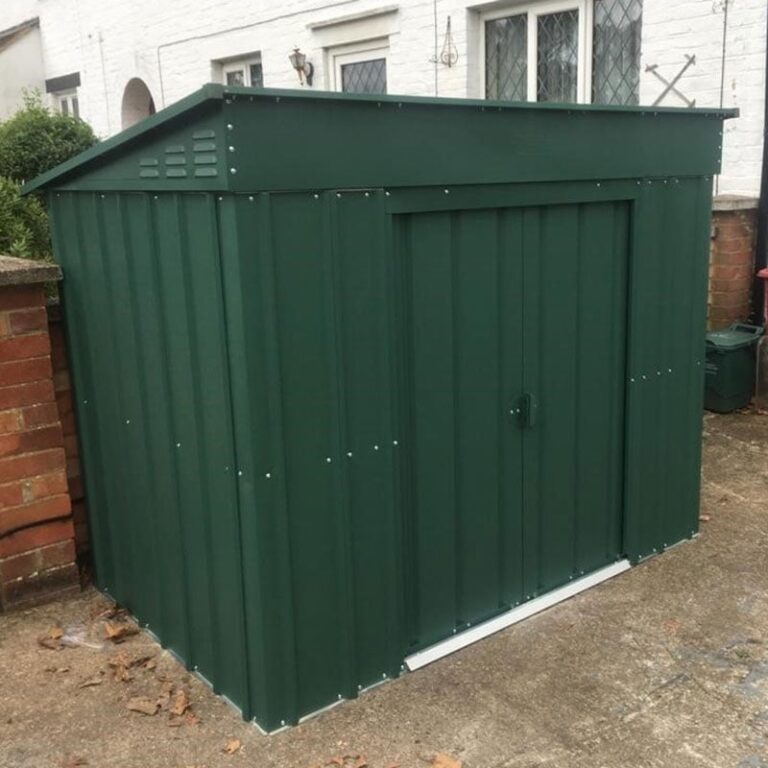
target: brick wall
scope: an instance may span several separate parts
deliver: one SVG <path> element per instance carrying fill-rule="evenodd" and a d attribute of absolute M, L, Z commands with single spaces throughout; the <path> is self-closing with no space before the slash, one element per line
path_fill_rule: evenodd
<path fill-rule="evenodd" d="M 708 316 L 708 329 L 725 328 L 734 322 L 746 321 L 750 315 L 752 288 L 754 276 L 754 263 L 757 214 L 757 199 L 732 196 L 715 197 L 713 208 L 710 257 L 710 270 Z"/>
<path fill-rule="evenodd" d="M 88 564 L 90 546 L 83 483 L 81 473 L 72 388 L 64 333 L 60 310 L 58 303 L 48 303 L 48 327 L 51 344 L 51 359 L 56 403 L 63 434 L 63 442 L 66 460 L 66 472 L 68 488 L 71 501 L 77 556 L 81 567 Z"/>
<path fill-rule="evenodd" d="M 0 611 L 79 589 L 79 574 L 75 560 L 74 529 L 67 479 L 63 434 L 53 381 L 45 295 L 39 280 L 59 273 L 56 267 L 29 267 L 29 262 L 0 256 Z M 10 280 L 18 280 L 20 276 L 37 280 L 33 285 L 6 284 Z"/>

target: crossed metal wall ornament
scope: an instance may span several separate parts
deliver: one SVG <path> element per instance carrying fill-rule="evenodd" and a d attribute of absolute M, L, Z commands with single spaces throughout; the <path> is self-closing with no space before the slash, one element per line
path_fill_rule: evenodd
<path fill-rule="evenodd" d="M 685 102 L 687 106 L 693 108 L 696 104 L 696 100 L 690 100 L 677 88 L 677 84 L 688 69 L 696 63 L 696 56 L 685 54 L 686 62 L 682 68 L 672 80 L 668 80 L 658 72 L 658 64 L 646 65 L 645 71 L 654 75 L 665 87 L 662 92 L 653 103 L 653 106 L 658 106 L 669 93 L 674 93 Z"/>

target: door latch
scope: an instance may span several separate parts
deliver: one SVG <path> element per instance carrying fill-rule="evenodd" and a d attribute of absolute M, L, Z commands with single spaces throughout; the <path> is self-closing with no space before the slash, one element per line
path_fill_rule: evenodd
<path fill-rule="evenodd" d="M 524 393 L 521 398 L 520 403 L 520 423 L 523 428 L 530 428 L 534 426 L 536 422 L 538 404 L 535 396 L 531 393 Z"/>

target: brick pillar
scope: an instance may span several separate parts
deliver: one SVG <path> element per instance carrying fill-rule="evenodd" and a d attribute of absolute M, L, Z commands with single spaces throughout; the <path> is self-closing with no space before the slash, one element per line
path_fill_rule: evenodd
<path fill-rule="evenodd" d="M 77 555 L 81 568 L 87 568 L 90 561 L 90 546 L 85 495 L 81 473 L 78 442 L 72 390 L 64 331 L 59 304 L 48 302 L 48 327 L 51 343 L 51 358 L 56 401 L 63 433 L 69 495 L 71 500 Z"/>
<path fill-rule="evenodd" d="M 708 318 L 708 329 L 724 328 L 737 321 L 746 321 L 750 314 L 756 240 L 757 199 L 753 198 L 726 195 L 716 197 L 713 202 L 713 211 L 710 256 Z"/>
<path fill-rule="evenodd" d="M 44 282 L 60 279 L 58 267 L 0 255 L 0 610 L 29 605 L 79 588 L 79 576 L 75 558 L 74 531 L 67 479 L 63 434 L 56 402 L 52 374 Z"/>

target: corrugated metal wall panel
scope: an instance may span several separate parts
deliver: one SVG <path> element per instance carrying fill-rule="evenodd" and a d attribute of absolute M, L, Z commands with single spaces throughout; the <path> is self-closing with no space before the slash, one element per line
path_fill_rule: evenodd
<path fill-rule="evenodd" d="M 631 269 L 632 303 L 628 342 L 629 354 L 628 418 L 625 550 L 634 560 L 646 557 L 695 534 L 698 529 L 698 507 L 703 371 L 702 363 L 707 269 L 707 224 L 710 214 L 711 179 L 673 179 L 644 181 L 634 207 Z"/>
<path fill-rule="evenodd" d="M 700 362 L 706 268 L 707 181 L 670 179 L 639 184 L 567 185 L 560 203 L 553 189 L 538 189 L 543 204 L 525 206 L 522 190 L 482 188 L 486 206 L 449 204 L 443 189 L 410 190 L 401 197 L 378 190 L 226 196 L 63 193 L 52 197 L 57 252 L 64 268 L 68 326 L 93 527 L 98 583 L 134 612 L 174 651 L 269 731 L 396 673 L 404 656 L 627 554 L 636 560 L 696 531 L 702 372 Z M 535 396 L 536 424 L 521 423 L 525 393 Z"/>
<path fill-rule="evenodd" d="M 199 194 L 182 200 L 177 196 L 72 194 L 53 198 L 66 230 L 57 233 L 64 270 L 73 272 L 73 285 L 66 288 L 69 301 L 78 301 L 78 309 L 68 314 L 70 338 L 80 337 L 75 349 L 83 350 L 74 370 L 78 392 L 91 393 L 92 400 L 81 410 L 86 426 L 81 435 L 86 456 L 93 458 L 86 480 L 93 499 L 97 550 L 103 547 L 109 555 L 97 559 L 97 582 L 160 636 L 164 644 L 214 682 L 215 689 L 238 701 L 244 700 L 244 640 L 235 465 L 217 242 L 218 234 L 213 197 Z M 100 533 L 106 521 L 108 538 Z"/>

